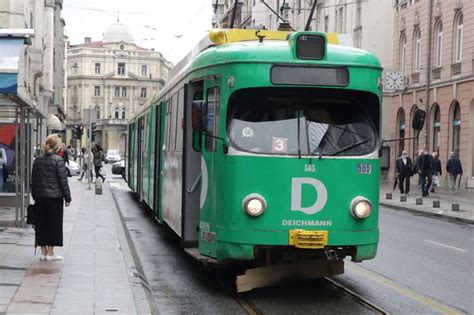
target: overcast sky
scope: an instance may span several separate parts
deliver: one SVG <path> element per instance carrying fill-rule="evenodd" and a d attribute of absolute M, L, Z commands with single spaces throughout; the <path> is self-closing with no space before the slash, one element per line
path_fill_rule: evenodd
<path fill-rule="evenodd" d="M 84 0 L 64 0 L 62 13 L 66 23 L 66 33 L 72 44 L 83 43 L 85 37 L 92 37 L 92 41 L 102 40 L 103 34 L 108 27 L 117 21 L 117 12 L 120 12 L 120 21 L 128 26 L 132 33 L 137 45 L 147 48 L 154 48 L 164 54 L 166 58 L 175 64 L 191 50 L 205 36 L 211 27 L 212 9 L 211 0 Z"/>

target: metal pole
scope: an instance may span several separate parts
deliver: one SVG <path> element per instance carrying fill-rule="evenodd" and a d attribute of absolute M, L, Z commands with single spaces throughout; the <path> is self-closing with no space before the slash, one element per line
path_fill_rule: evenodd
<path fill-rule="evenodd" d="M 88 144 L 89 150 L 89 154 L 92 154 L 91 146 L 92 138 L 92 111 L 90 107 L 89 110 L 89 131 L 88 129 L 89 137 L 89 146 Z M 88 184 L 88 190 L 91 190 L 92 172 L 92 163 L 90 160 L 90 158 L 88 158 L 88 166 L 89 164 L 88 171 L 90 172 Z M 97 181 L 97 178 L 96 179 Z"/>
<path fill-rule="evenodd" d="M 311 9 L 309 17 L 307 21 L 307 23 L 305 27 L 305 31 L 308 31 L 311 25 L 312 18 L 314 14 L 315 9 L 318 1 L 316 0 L 315 0 Z"/>
<path fill-rule="evenodd" d="M 19 211 L 20 213 L 19 208 L 20 202 L 19 197 L 20 197 L 18 181 L 19 175 L 19 140 L 20 135 L 19 137 L 20 132 L 19 127 L 19 106 L 16 106 L 15 109 L 15 180 L 15 224 L 18 228 L 19 224 L 19 215 L 20 217 Z"/>
<path fill-rule="evenodd" d="M 25 179 L 26 181 L 25 175 L 26 171 L 25 156 L 26 155 L 25 148 L 26 144 L 25 137 L 25 107 L 21 105 L 20 119 L 21 123 L 20 130 L 21 134 L 20 138 L 21 138 L 20 148 L 21 156 L 20 165 L 21 183 L 20 181 L 21 189 L 21 201 L 20 206 L 21 204 L 20 213 L 20 227 L 25 227 L 25 218 L 24 213 L 26 205 L 25 204 Z"/>
<path fill-rule="evenodd" d="M 425 139 L 425 143 L 429 148 L 430 126 L 430 119 L 429 106 L 430 100 L 429 91 L 430 85 L 431 63 L 431 56 L 432 34 L 432 17 L 433 11 L 432 4 L 432 0 L 429 0 L 429 16 L 428 39 L 427 62 L 426 72 L 426 76 L 425 97 L 426 101 L 425 106 L 426 116 Z"/>
<path fill-rule="evenodd" d="M 31 166 L 32 168 L 31 159 L 31 154 L 32 138 L 31 131 L 32 133 L 31 122 L 31 113 L 29 109 L 27 109 L 26 112 L 26 122 L 28 127 L 27 134 L 27 138 L 28 138 L 26 142 L 27 143 L 26 154 L 26 163 L 27 167 L 26 178 L 26 189 L 27 199 L 29 203 L 30 198 L 31 176 Z"/>

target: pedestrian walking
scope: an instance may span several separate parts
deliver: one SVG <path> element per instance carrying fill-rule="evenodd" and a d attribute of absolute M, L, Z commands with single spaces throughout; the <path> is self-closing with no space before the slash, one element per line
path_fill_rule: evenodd
<path fill-rule="evenodd" d="M 82 160 L 82 171 L 79 179 L 77 180 L 81 182 L 85 174 L 87 174 L 87 172 L 89 168 L 89 163 L 92 167 L 93 161 L 93 154 L 91 153 L 89 154 L 87 149 L 83 149 Z M 93 177 L 92 168 L 90 170 L 90 181 L 92 181 Z"/>
<path fill-rule="evenodd" d="M 435 193 L 435 188 L 439 186 L 439 178 L 442 174 L 442 169 L 441 162 L 439 158 L 439 154 L 437 152 L 433 152 L 432 154 L 433 158 L 433 170 L 432 183 L 430 192 L 433 193 Z"/>
<path fill-rule="evenodd" d="M 6 173 L 7 157 L 6 152 L 4 148 L 0 148 L 0 192 L 4 191 L 3 190 L 3 185 L 6 180 L 7 175 Z"/>
<path fill-rule="evenodd" d="M 61 143 L 59 148 L 57 154 L 58 155 L 62 158 L 63 158 L 65 164 L 69 165 L 69 156 L 68 152 L 65 147 L 65 145 Z"/>
<path fill-rule="evenodd" d="M 423 197 L 429 196 L 429 190 L 432 184 L 433 166 L 433 158 L 426 147 L 421 153 L 417 159 L 416 167 L 420 176 L 421 182 L 421 187 Z"/>
<path fill-rule="evenodd" d="M 410 179 L 412 175 L 413 169 L 413 165 L 412 161 L 408 155 L 407 151 L 402 151 L 401 155 L 396 161 L 396 171 L 398 175 L 399 188 L 401 194 L 409 194 L 410 190 Z"/>
<path fill-rule="evenodd" d="M 32 176 L 32 196 L 35 201 L 34 213 L 35 217 L 35 235 L 36 245 L 41 247 L 40 260 L 50 261 L 61 260 L 62 257 L 54 253 L 54 247 L 59 246 L 63 246 L 63 200 L 67 208 L 71 202 L 71 197 L 66 170 L 63 159 L 57 153 L 59 149 L 61 138 L 56 134 L 52 134 L 46 138 L 43 149 L 44 153 L 38 156 L 33 163 Z"/>
<path fill-rule="evenodd" d="M 457 191 L 456 186 L 456 180 L 458 175 L 462 175 L 463 173 L 462 165 L 460 160 L 455 152 L 451 152 L 448 160 L 446 166 L 446 170 L 449 176 L 451 188 L 451 192 L 453 193 Z"/>
<path fill-rule="evenodd" d="M 95 170 L 96 177 L 96 181 L 99 177 L 102 179 L 102 182 L 105 182 L 105 178 L 101 173 L 100 175 L 100 171 L 102 167 L 103 155 L 103 151 L 100 145 L 98 144 L 97 143 L 94 147 L 93 152 L 93 162 Z"/>

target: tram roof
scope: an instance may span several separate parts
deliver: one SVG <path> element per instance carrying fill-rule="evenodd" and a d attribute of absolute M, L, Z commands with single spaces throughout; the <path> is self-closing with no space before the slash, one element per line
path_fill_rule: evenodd
<path fill-rule="evenodd" d="M 261 33 L 267 37 L 261 43 L 255 37 L 255 31 L 245 30 L 214 30 L 200 42 L 195 49 L 191 52 L 171 70 L 169 80 L 162 90 L 158 91 L 149 101 L 148 105 L 157 101 L 168 89 L 173 87 L 187 73 L 204 68 L 223 64 L 242 63 L 281 63 L 325 65 L 352 66 L 382 69 L 379 59 L 372 53 L 368 51 L 341 44 L 344 40 L 340 34 L 330 33 L 326 35 L 328 40 L 326 56 L 323 60 L 305 60 L 294 58 L 290 42 L 286 39 L 292 32 L 265 31 Z M 223 40 L 222 34 L 226 35 Z"/>

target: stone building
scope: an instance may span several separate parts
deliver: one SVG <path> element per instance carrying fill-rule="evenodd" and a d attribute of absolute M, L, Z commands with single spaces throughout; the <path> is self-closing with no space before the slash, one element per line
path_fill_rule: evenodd
<path fill-rule="evenodd" d="M 129 29 L 122 23 L 116 22 L 107 29 L 101 41 L 92 41 L 90 37 L 84 38 L 84 43 L 70 46 L 68 50 L 67 77 L 68 84 L 67 105 L 68 141 L 73 141 L 71 134 L 73 126 L 83 124 L 83 109 L 92 108 L 96 109 L 97 121 L 94 138 L 96 143 L 100 143 L 104 149 L 118 149 L 121 153 L 125 153 L 126 130 L 127 120 L 131 118 L 137 109 L 145 104 L 146 100 L 164 86 L 171 64 L 158 52 L 137 46 Z M 86 146 L 85 140 L 84 136 L 82 146 Z M 78 147 L 80 143 L 72 143 Z"/>
<path fill-rule="evenodd" d="M 413 112 L 417 107 L 426 110 L 427 116 L 425 127 L 421 132 L 418 140 L 410 140 L 393 143 L 391 160 L 392 172 L 394 161 L 403 149 L 407 150 L 411 156 L 415 156 L 417 150 L 426 145 L 432 151 L 438 152 L 442 162 L 443 168 L 451 151 L 457 152 L 463 164 L 464 172 L 461 185 L 474 188 L 474 161 L 473 157 L 474 137 L 474 78 L 473 74 L 474 62 L 474 20 L 470 17 L 474 16 L 474 6 L 471 0 L 433 0 L 427 1 L 399 0 L 395 2 L 394 35 L 394 66 L 405 75 L 406 88 L 393 94 L 393 105 L 391 117 L 391 132 L 393 137 L 411 137 L 415 134 L 410 124 Z M 446 181 L 445 171 L 441 180 Z"/>

